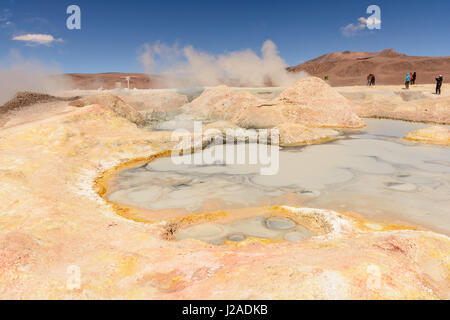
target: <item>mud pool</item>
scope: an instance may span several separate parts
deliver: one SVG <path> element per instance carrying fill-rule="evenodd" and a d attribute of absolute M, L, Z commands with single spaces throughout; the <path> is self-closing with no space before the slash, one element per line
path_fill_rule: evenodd
<path fill-rule="evenodd" d="M 284 240 L 292 242 L 296 242 L 304 240 L 314 235 L 313 232 L 289 219 L 290 218 L 276 217 L 265 218 L 259 216 L 237 220 L 230 224 L 206 223 L 197 225 L 180 230 L 176 232 L 175 237 L 180 240 L 188 238 L 192 238 L 219 245 L 224 243 L 225 241 L 238 242 L 250 237 L 260 238 L 274 240 Z"/>
<path fill-rule="evenodd" d="M 175 164 L 171 158 L 161 158 L 145 165 L 120 172 L 110 181 L 108 199 L 113 202 L 150 210 L 181 209 L 189 213 L 211 210 L 281 204 L 297 205 L 358 213 L 371 220 L 410 224 L 423 227 L 450 235 L 450 148 L 405 141 L 401 138 L 407 133 L 428 126 L 423 124 L 389 120 L 366 119 L 367 127 L 359 131 L 346 132 L 341 138 L 325 144 L 286 148 L 279 151 L 279 170 L 276 175 L 266 176 L 260 174 L 260 165 L 227 163 L 225 159 L 211 165 Z M 249 226 L 242 228 L 238 225 L 202 225 L 181 231 L 177 238 L 194 237 L 213 243 L 252 236 Z M 277 230 L 275 238 L 284 238 L 285 234 Z M 225 147 L 216 145 L 208 148 L 210 152 L 214 149 Z M 264 226 L 261 230 L 271 231 Z M 224 153 L 228 153 L 226 145 Z"/>

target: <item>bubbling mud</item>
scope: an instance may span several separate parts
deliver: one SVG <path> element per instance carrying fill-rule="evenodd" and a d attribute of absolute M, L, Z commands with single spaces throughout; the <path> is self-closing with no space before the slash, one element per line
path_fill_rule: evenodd
<path fill-rule="evenodd" d="M 284 240 L 292 242 L 302 241 L 314 236 L 313 232 L 303 226 L 297 224 L 291 219 L 283 217 L 272 217 L 266 218 L 259 216 L 237 220 L 229 224 L 207 223 L 197 225 L 180 230 L 175 233 L 175 238 L 179 240 L 191 238 L 218 245 L 223 244 L 227 241 L 236 242 L 242 241 L 249 237 L 264 239 L 268 239 L 274 241 L 280 241 Z"/>
<path fill-rule="evenodd" d="M 346 135 L 341 139 L 324 144 L 282 149 L 279 154 L 279 170 L 276 175 L 268 176 L 260 175 L 260 165 L 220 163 L 209 165 L 176 165 L 168 158 L 160 158 L 143 166 L 122 171 L 109 183 L 108 201 L 150 210 L 179 209 L 190 213 L 203 212 L 207 203 L 208 210 L 285 204 L 288 198 L 292 205 L 297 205 L 359 213 L 372 220 L 407 223 L 423 226 L 450 235 L 450 148 L 405 141 L 401 138 L 407 133 L 421 128 L 427 125 L 399 121 L 367 119 L 367 128 Z M 248 233 L 241 231 L 225 235 L 221 233 L 221 239 L 227 237 L 238 239 Z M 295 232 L 282 236 L 291 239 L 303 238 Z M 223 148 L 216 145 L 209 148 Z"/>

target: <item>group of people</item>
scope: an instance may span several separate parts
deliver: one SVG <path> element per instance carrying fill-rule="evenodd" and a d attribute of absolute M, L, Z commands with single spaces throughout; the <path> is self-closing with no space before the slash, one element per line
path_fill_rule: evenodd
<path fill-rule="evenodd" d="M 410 73 L 406 73 L 406 77 L 405 86 L 408 90 L 410 85 L 414 85 L 416 84 L 417 74 L 416 72 L 408 72 Z M 440 75 L 435 79 L 436 81 L 436 94 L 440 95 L 441 93 L 441 89 L 443 82 L 443 77 L 444 76 Z M 375 75 L 370 73 L 367 77 L 367 85 L 370 86 L 374 86 L 375 84 Z"/>
<path fill-rule="evenodd" d="M 406 84 L 405 82 L 406 89 L 409 89 L 409 84 L 415 84 L 416 78 L 416 72 L 412 73 L 407 73 L 406 76 Z M 440 75 L 439 76 L 435 78 L 436 82 L 436 94 L 439 95 L 441 94 L 441 89 L 443 82 L 443 77 L 444 76 Z"/>
<path fill-rule="evenodd" d="M 417 75 L 416 72 L 411 72 L 406 74 L 406 80 L 405 85 L 406 89 L 409 89 L 409 85 L 415 85 Z"/>

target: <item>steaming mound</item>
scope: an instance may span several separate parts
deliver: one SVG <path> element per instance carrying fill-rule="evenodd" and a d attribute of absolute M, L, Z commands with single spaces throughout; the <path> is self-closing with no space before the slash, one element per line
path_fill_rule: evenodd
<path fill-rule="evenodd" d="M 400 85 L 404 83 L 404 77 L 406 72 L 418 72 L 417 84 L 434 83 L 436 74 L 443 74 L 445 78 L 450 76 L 450 57 L 423 57 L 409 56 L 397 52 L 391 49 L 381 51 L 373 53 L 367 52 L 355 52 L 349 51 L 330 53 L 296 66 L 288 68 L 289 71 L 296 72 L 304 71 L 314 76 L 321 78 L 328 74 L 330 83 L 334 86 L 363 85 L 366 83 L 366 78 L 369 73 L 375 73 L 378 84 L 396 84 Z"/>
<path fill-rule="evenodd" d="M 450 145 L 450 129 L 445 128 L 440 126 L 434 126 L 415 131 L 408 134 L 403 138 L 409 140 L 435 144 Z"/>
<path fill-rule="evenodd" d="M 296 82 L 282 92 L 278 98 L 269 101 L 258 98 L 250 93 L 245 91 L 236 92 L 223 85 L 205 91 L 196 99 L 181 109 L 187 112 L 197 114 L 216 120 L 229 120 L 242 128 L 271 128 L 284 123 L 298 123 L 313 127 L 358 128 L 364 126 L 364 122 L 353 112 L 352 107 L 355 103 L 347 99 L 319 78 L 307 78 Z"/>
<path fill-rule="evenodd" d="M 257 97 L 246 91 L 235 91 L 225 85 L 221 85 L 213 88 L 207 89 L 198 97 L 182 108 L 186 112 L 192 113 L 218 120 L 230 120 L 236 112 L 240 112 L 250 106 L 261 106 L 265 101 Z"/>
<path fill-rule="evenodd" d="M 89 105 L 97 104 L 106 106 L 112 109 L 117 115 L 126 119 L 139 125 L 145 125 L 145 120 L 137 110 L 128 104 L 118 97 L 112 94 L 99 94 L 85 97 L 71 102 L 69 105 L 77 107 L 83 107 Z"/>
<path fill-rule="evenodd" d="M 246 91 L 235 91 L 225 85 L 221 85 L 217 87 L 205 90 L 201 95 L 186 106 L 182 107 L 183 111 L 189 113 L 209 119 L 218 120 L 227 120 L 243 128 L 271 128 L 279 124 L 284 123 L 289 121 L 281 108 L 277 108 L 272 102 L 261 99 Z"/>
<path fill-rule="evenodd" d="M 4 105 L 0 107 L 0 114 L 4 114 L 8 112 L 30 106 L 39 103 L 44 103 L 58 101 L 72 101 L 80 97 L 74 97 L 66 98 L 53 96 L 46 94 L 31 92 L 18 92 L 12 99 L 4 104 Z"/>

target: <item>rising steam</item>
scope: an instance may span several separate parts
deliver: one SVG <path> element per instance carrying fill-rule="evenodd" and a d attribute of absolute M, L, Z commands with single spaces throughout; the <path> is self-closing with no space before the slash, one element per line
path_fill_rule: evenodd
<path fill-rule="evenodd" d="M 57 67 L 48 66 L 37 60 L 31 60 L 22 58 L 20 54 L 16 51 L 12 51 L 6 61 L 0 62 L 0 106 L 5 102 L 12 98 L 15 93 L 19 91 L 33 91 L 51 94 L 70 87 L 69 81 L 61 76 L 55 77 L 50 75 L 61 74 L 61 70 Z"/>
<path fill-rule="evenodd" d="M 240 86 L 253 86 L 257 87 L 268 86 L 284 86 L 307 76 L 305 72 L 293 73 L 286 71 L 288 64 L 280 57 L 276 45 L 270 40 L 266 40 L 262 47 L 260 56 L 249 49 L 223 54 L 216 56 L 194 49 L 191 45 L 180 49 L 176 45 L 170 46 L 158 42 L 152 45 L 147 44 L 143 45 L 143 51 L 138 58 L 147 74 L 160 74 L 164 75 L 165 84 L 172 87 L 180 84 L 179 78 L 191 85 L 204 86 L 215 86 L 221 84 Z"/>

